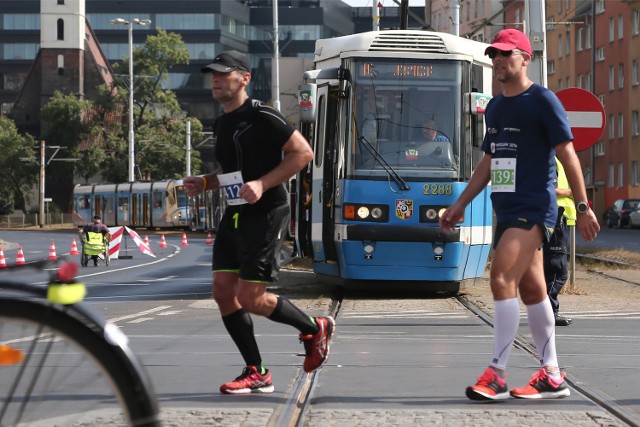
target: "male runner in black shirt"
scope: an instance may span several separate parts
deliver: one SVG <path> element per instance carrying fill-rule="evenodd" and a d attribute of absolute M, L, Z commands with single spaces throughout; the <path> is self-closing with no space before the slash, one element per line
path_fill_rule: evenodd
<path fill-rule="evenodd" d="M 254 392 L 271 393 L 273 389 L 271 374 L 264 366 L 255 338 L 250 313 L 264 316 L 274 321 L 290 325 L 298 329 L 306 351 L 304 372 L 312 372 L 320 368 L 326 361 L 335 324 L 331 317 L 309 317 L 288 300 L 267 291 L 266 286 L 276 280 L 278 271 L 277 257 L 289 219 L 288 195 L 282 184 L 313 160 L 312 149 L 301 133 L 291 126 L 277 110 L 248 96 L 246 89 L 251 79 L 250 64 L 246 56 L 236 51 L 227 51 L 219 54 L 202 72 L 211 74 L 213 99 L 221 104 L 224 112 L 214 123 L 216 138 L 215 155 L 221 169 L 207 175 L 185 177 L 184 183 L 189 195 L 195 195 L 207 190 L 220 188 L 226 194 L 227 206 L 216 235 L 213 252 L 213 295 L 219 307 L 224 325 L 240 351 L 246 364 L 242 374 L 234 380 L 221 386 L 220 392 L 230 394 L 242 394 Z"/>

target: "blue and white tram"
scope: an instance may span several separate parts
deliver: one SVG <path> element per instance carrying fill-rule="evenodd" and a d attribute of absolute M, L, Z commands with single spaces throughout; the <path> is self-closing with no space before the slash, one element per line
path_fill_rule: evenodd
<path fill-rule="evenodd" d="M 443 33 L 406 30 L 388 30 L 317 40 L 315 52 L 315 69 L 305 73 L 305 83 L 299 87 L 300 129 L 314 147 L 315 159 L 296 179 L 296 243 L 301 254 L 312 258 L 315 272 L 347 284 L 406 281 L 424 284 L 433 288 L 457 289 L 461 281 L 483 276 L 492 238 L 492 211 L 489 186 L 468 206 L 463 220 L 452 233 L 445 233 L 438 226 L 439 216 L 462 192 L 482 154 L 481 146 L 484 134 L 483 108 L 492 90 L 491 60 L 484 56 L 485 44 Z M 437 129 L 437 136 L 426 137 L 425 126 Z"/>
<path fill-rule="evenodd" d="M 92 221 L 93 215 L 100 215 L 107 226 L 127 226 L 133 228 L 175 228 L 208 230 L 215 228 L 217 219 L 215 208 L 219 202 L 218 192 L 208 192 L 192 199 L 188 197 L 181 180 L 165 180 L 167 181 L 105 184 L 75 185 L 73 199 L 73 218 L 75 226 L 83 226 Z"/>

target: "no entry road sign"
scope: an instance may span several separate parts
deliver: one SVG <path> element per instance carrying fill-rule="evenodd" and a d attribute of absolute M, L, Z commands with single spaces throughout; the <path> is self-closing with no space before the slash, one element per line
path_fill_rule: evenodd
<path fill-rule="evenodd" d="M 576 151 L 584 150 L 590 147 L 599 139 L 603 132 L 606 124 L 606 118 L 604 108 L 602 104 L 597 97 L 590 92 L 580 88 L 568 88 L 558 92 L 557 95 L 566 110 L 571 128 L 574 138 L 573 144 Z"/>

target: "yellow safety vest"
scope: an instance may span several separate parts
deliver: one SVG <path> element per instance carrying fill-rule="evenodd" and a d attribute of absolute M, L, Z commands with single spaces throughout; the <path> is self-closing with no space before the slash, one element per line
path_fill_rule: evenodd
<path fill-rule="evenodd" d="M 558 206 L 564 207 L 564 213 L 563 215 L 567 221 L 567 225 L 572 226 L 576 225 L 577 213 L 573 198 L 569 197 L 558 197 L 557 200 Z M 570 187 L 563 166 L 556 156 L 555 160 L 556 162 L 558 176 L 557 177 L 557 189 L 570 189 Z"/>

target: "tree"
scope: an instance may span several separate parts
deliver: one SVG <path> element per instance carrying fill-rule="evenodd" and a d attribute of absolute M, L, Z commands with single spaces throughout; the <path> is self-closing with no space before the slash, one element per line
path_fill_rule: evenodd
<path fill-rule="evenodd" d="M 185 173 L 186 153 L 185 137 L 187 120 L 191 121 L 192 140 L 197 141 L 203 138 L 203 126 L 199 120 L 185 117 L 180 107 L 174 92 L 163 88 L 162 82 L 166 80 L 171 67 L 178 64 L 189 64 L 189 53 L 179 34 L 170 33 L 158 28 L 158 34 L 149 36 L 142 47 L 134 49 L 134 117 L 136 174 L 139 180 L 149 176 L 155 180 L 183 177 Z M 126 181 L 128 174 L 128 121 L 122 123 L 118 138 L 114 137 L 109 143 L 114 155 L 107 157 L 104 163 L 103 174 L 109 181 L 118 182 Z M 116 81 L 116 89 L 113 100 L 118 100 L 128 108 L 128 58 L 121 63 L 114 65 L 114 74 L 127 77 Z M 191 159 L 192 169 L 197 174 L 201 165 L 199 153 L 192 149 Z"/>
<path fill-rule="evenodd" d="M 63 157 L 67 158 L 80 159 L 72 163 L 59 163 L 55 162 L 50 164 L 51 173 L 57 176 L 63 176 L 70 180 L 77 175 L 88 177 L 93 175 L 99 170 L 100 164 L 104 159 L 104 150 L 98 145 L 92 144 L 91 150 L 87 150 L 87 141 L 91 140 L 90 136 L 98 132 L 86 118 L 91 115 L 93 105 L 91 101 L 82 100 L 71 94 L 64 95 L 57 90 L 42 111 L 41 117 L 46 124 L 43 132 L 47 145 L 63 147 L 61 152 Z"/>
<path fill-rule="evenodd" d="M 30 136 L 24 136 L 19 134 L 15 125 L 11 120 L 5 117 L 0 117 L 0 150 L 2 154 L 0 158 L 0 178 L 4 184 L 0 187 L 0 212 L 5 213 L 11 213 L 15 208 L 27 213 L 26 198 L 26 192 L 38 182 L 38 168 L 36 162 L 36 140 Z"/>
<path fill-rule="evenodd" d="M 173 92 L 162 87 L 162 82 L 166 80 L 171 67 L 178 64 L 189 64 L 189 53 L 179 35 L 159 29 L 157 35 L 148 37 L 144 45 L 134 49 L 135 98 L 134 102 L 135 170 L 137 179 L 143 179 L 149 176 L 155 180 L 183 177 L 185 173 L 186 151 L 185 139 L 186 121 L 191 120 L 192 141 L 200 141 L 203 137 L 203 126 L 198 119 L 185 117 Z M 128 58 L 121 63 L 114 65 L 114 75 L 123 78 L 114 80 L 114 87 L 100 86 L 97 97 L 91 101 L 81 100 L 73 95 L 55 94 L 43 110 L 42 116 L 46 128 L 45 138 L 48 145 L 57 145 L 65 147 L 64 156 L 80 159 L 74 163 L 51 164 L 53 170 L 62 174 L 70 174 L 87 182 L 99 172 L 104 182 L 125 182 L 128 178 Z M 198 173 L 201 166 L 199 152 L 191 150 L 191 161 L 193 173 Z"/>

